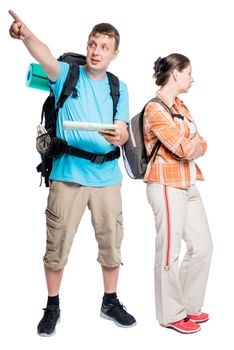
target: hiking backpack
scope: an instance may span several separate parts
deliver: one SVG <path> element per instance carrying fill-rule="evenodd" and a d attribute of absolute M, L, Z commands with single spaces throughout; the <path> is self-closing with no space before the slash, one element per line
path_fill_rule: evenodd
<path fill-rule="evenodd" d="M 41 156 L 41 162 L 37 167 L 37 171 L 41 173 L 41 184 L 44 177 L 46 187 L 49 187 L 49 178 L 52 168 L 53 158 L 58 157 L 65 153 L 90 160 L 92 162 L 97 163 L 101 163 L 119 158 L 120 154 L 120 150 L 118 146 L 114 151 L 112 151 L 106 154 L 97 154 L 85 151 L 68 145 L 66 141 L 60 138 L 56 137 L 56 122 L 58 114 L 60 108 L 62 108 L 66 100 L 70 95 L 74 98 L 79 98 L 76 87 L 79 77 L 79 65 L 86 65 L 86 57 L 83 55 L 71 52 L 67 52 L 60 56 L 58 60 L 69 64 L 69 70 L 58 101 L 56 104 L 54 94 L 52 90 L 43 105 L 41 115 L 41 121 L 38 127 L 38 136 L 36 142 L 37 149 Z M 113 102 L 113 121 L 116 112 L 120 94 L 119 91 L 119 80 L 116 76 L 107 71 L 107 75 L 110 87 L 110 92 Z"/>
<path fill-rule="evenodd" d="M 184 118 L 178 114 L 173 114 L 168 106 L 160 99 L 157 97 L 150 100 L 144 107 L 140 113 L 139 113 L 130 120 L 129 127 L 129 137 L 126 143 L 122 147 L 122 151 L 125 168 L 127 173 L 131 178 L 136 179 L 143 179 L 149 162 L 154 154 L 155 158 L 157 154 L 161 145 L 161 141 L 158 139 L 149 156 L 147 156 L 147 152 L 145 147 L 143 131 L 143 118 L 146 106 L 150 102 L 156 102 L 162 105 L 165 109 L 170 114 L 173 119 L 175 117 Z"/>

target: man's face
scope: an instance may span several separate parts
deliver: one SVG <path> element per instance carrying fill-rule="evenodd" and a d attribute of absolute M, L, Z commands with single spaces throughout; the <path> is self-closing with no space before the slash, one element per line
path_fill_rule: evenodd
<path fill-rule="evenodd" d="M 99 34 L 94 35 L 96 36 L 91 36 L 88 41 L 87 46 L 87 56 L 86 60 L 88 68 L 91 70 L 98 71 L 103 72 L 101 71 L 106 71 L 111 61 L 115 59 L 119 51 L 115 49 L 115 40 L 114 38 L 107 35 Z"/>

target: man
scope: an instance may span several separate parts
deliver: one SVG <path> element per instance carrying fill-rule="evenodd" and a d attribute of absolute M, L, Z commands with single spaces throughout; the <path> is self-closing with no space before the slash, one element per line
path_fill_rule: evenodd
<path fill-rule="evenodd" d="M 123 234 L 122 221 L 121 185 L 122 177 L 117 159 L 98 164 L 94 163 L 89 160 L 66 154 L 54 159 L 50 177 L 51 183 L 46 212 L 47 234 L 47 244 L 44 259 L 45 273 L 48 290 L 48 299 L 43 318 L 38 325 L 38 334 L 42 336 L 48 336 L 53 334 L 60 316 L 59 297 L 59 291 L 63 273 L 74 236 L 86 207 L 91 211 L 92 221 L 99 250 L 98 259 L 102 269 L 104 285 L 104 294 L 101 309 L 101 317 L 114 321 L 118 326 L 129 327 L 136 324 L 135 318 L 127 312 L 123 305 L 118 300 L 116 292 L 119 270 L 121 262 L 120 249 Z M 110 87 L 106 73 L 109 63 L 118 56 L 119 33 L 113 26 L 107 23 L 102 23 L 95 26 L 88 37 L 86 66 L 80 68 L 79 80 L 76 86 L 79 98 L 69 97 L 59 112 L 57 120 L 57 136 L 66 139 L 69 145 L 94 153 L 107 153 L 126 142 L 128 135 L 127 127 L 128 117 L 128 92 L 125 84 L 120 81 L 120 97 L 114 119 L 114 123 L 117 127 L 116 131 L 98 132 L 76 131 L 72 132 L 64 131 L 62 127 L 64 120 L 113 123 L 113 102 L 110 93 Z M 48 47 L 37 38 L 14 12 L 10 10 L 10 14 L 14 20 L 10 28 L 11 37 L 22 41 L 32 56 L 39 62 L 46 72 L 57 101 L 60 94 L 70 66 L 63 62 L 59 62 L 51 53 Z"/>

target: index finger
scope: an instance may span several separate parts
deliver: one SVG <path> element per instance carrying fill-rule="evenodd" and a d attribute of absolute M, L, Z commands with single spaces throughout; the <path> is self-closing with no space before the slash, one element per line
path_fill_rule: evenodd
<path fill-rule="evenodd" d="M 100 131 L 99 133 L 104 136 L 108 136 L 115 137 L 116 132 L 115 131 L 106 129 L 107 130 Z"/>
<path fill-rule="evenodd" d="M 11 10 L 8 11 L 9 13 L 13 18 L 16 22 L 21 22 L 21 20 L 16 13 L 15 13 Z"/>

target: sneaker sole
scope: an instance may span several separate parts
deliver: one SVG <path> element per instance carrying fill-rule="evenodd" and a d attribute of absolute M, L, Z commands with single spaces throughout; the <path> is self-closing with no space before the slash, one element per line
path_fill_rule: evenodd
<path fill-rule="evenodd" d="M 195 320 L 191 318 L 190 319 L 191 321 L 195 323 L 204 323 L 208 321 L 209 319 L 209 318 L 202 320 Z"/>
<path fill-rule="evenodd" d="M 100 313 L 100 317 L 107 320 L 113 321 L 118 327 L 125 328 L 130 328 L 136 326 L 136 322 L 130 325 L 123 325 L 121 324 L 113 318 L 105 314 L 101 311 Z"/>
<path fill-rule="evenodd" d="M 172 325 L 169 326 L 160 324 L 162 327 L 172 329 L 180 333 L 185 334 L 191 334 L 199 332 L 201 329 L 202 328 L 200 328 L 196 330 L 186 331 L 187 330 L 182 330 Z"/>
<path fill-rule="evenodd" d="M 54 332 L 50 334 L 44 333 L 38 333 L 37 331 L 37 335 L 41 336 L 42 337 L 50 337 L 54 335 L 55 335 L 56 331 L 56 327 L 54 331 Z M 56 323 L 56 326 L 60 323 L 61 319 L 60 316 Z"/>

